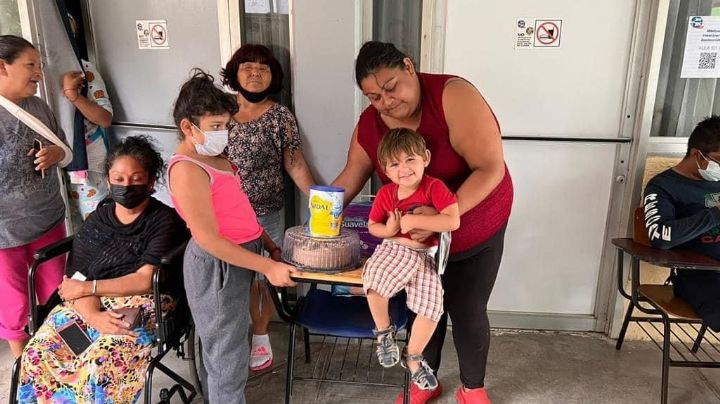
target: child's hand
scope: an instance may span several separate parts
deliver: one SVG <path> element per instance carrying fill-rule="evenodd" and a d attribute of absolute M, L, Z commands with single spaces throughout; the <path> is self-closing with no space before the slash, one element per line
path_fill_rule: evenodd
<path fill-rule="evenodd" d="M 400 231 L 405 234 L 406 234 L 415 229 L 415 218 L 413 214 L 407 214 L 403 216 L 402 215 L 400 222 Z"/>
<path fill-rule="evenodd" d="M 388 237 L 392 237 L 397 234 L 400 230 L 400 226 L 401 216 L 399 211 L 400 210 L 396 209 L 388 214 L 389 216 L 386 222 L 386 228 L 388 233 Z"/>

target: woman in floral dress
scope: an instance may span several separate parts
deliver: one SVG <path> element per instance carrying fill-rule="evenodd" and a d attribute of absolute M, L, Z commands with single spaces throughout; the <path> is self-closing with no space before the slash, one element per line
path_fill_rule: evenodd
<path fill-rule="evenodd" d="M 233 115 L 229 129 L 229 139 L 226 151 L 229 160 L 238 167 L 243 186 L 243 190 L 248 197 L 261 225 L 276 244 L 282 248 L 284 232 L 284 187 L 283 168 L 287 172 L 299 189 L 307 195 L 310 187 L 315 181 L 304 158 L 296 119 L 289 109 L 269 97 L 282 89 L 283 72 L 280 64 L 266 46 L 246 43 L 236 51 L 221 73 L 225 85 L 238 92 L 236 96 L 240 111 Z M 272 352 L 267 329 L 274 305 L 260 275 L 251 290 L 250 312 L 253 332 L 250 363 L 250 370 L 264 369 L 272 365 Z M 271 253 L 272 259 L 281 260 L 280 248 Z"/>
<path fill-rule="evenodd" d="M 157 181 L 164 171 L 164 161 L 145 137 L 128 137 L 109 154 L 105 169 L 113 202 L 102 205 L 88 217 L 75 238 L 63 281 L 57 292 L 63 303 L 54 307 L 42 325 L 26 346 L 22 356 L 20 382 L 17 399 L 21 403 L 131 403 L 137 400 L 143 387 L 145 374 L 154 340 L 154 331 L 151 327 L 154 310 L 152 295 L 152 274 L 160 259 L 186 238 L 187 229 L 174 210 L 150 196 Z M 93 343 L 76 355 L 59 336 L 58 331 L 73 322 L 78 324 Z M 141 308 L 140 325 L 131 329 L 130 320 L 114 310 L 122 308 Z"/>

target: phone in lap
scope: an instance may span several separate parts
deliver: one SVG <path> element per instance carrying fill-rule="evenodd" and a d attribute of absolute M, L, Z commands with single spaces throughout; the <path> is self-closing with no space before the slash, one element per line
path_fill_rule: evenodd
<path fill-rule="evenodd" d="M 69 322 L 59 329 L 57 330 L 58 334 L 68 348 L 77 356 L 81 354 L 92 344 L 92 340 L 90 338 L 77 323 L 75 320 Z"/>

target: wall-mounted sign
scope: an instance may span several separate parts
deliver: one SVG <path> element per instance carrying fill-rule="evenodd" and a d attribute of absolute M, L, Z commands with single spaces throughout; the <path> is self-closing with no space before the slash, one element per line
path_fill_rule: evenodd
<path fill-rule="evenodd" d="M 514 49 L 560 48 L 560 44 L 562 29 L 562 19 L 521 18 L 516 19 Z"/>
<path fill-rule="evenodd" d="M 717 60 L 718 54 L 720 50 L 720 16 L 691 16 L 689 19 L 681 73 L 680 78 L 716 78 L 720 77 L 720 65 Z"/>
<path fill-rule="evenodd" d="M 169 49 L 167 22 L 166 20 L 136 20 L 136 30 L 139 49 Z"/>

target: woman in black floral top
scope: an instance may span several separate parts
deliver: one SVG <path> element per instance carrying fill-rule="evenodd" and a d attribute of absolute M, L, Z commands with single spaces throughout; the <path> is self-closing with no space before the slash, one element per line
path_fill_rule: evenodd
<path fill-rule="evenodd" d="M 247 44 L 239 48 L 221 72 L 224 84 L 238 92 L 236 96 L 240 108 L 238 113 L 234 115 L 229 128 L 229 141 L 226 150 L 229 160 L 237 166 L 242 179 L 243 189 L 247 195 L 258 217 L 259 222 L 277 245 L 282 246 L 284 228 L 283 217 L 284 197 L 283 167 L 300 190 L 307 195 L 310 186 L 316 183 L 303 156 L 296 118 L 289 109 L 269 98 L 270 94 L 278 93 L 281 89 L 283 76 L 282 68 L 269 49 L 261 45 Z M 267 332 L 273 304 L 265 286 L 259 280 L 253 284 L 251 292 L 250 311 L 253 327 L 253 334 L 250 363 L 250 370 L 264 370 L 272 364 L 272 352 Z M 277 249 L 272 255 L 273 259 L 281 259 Z"/>

